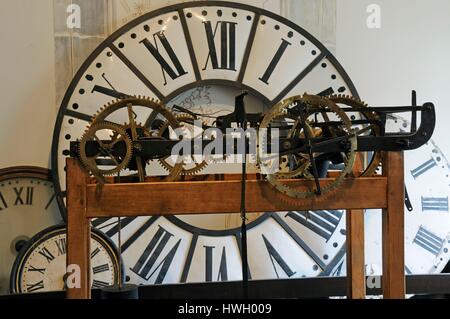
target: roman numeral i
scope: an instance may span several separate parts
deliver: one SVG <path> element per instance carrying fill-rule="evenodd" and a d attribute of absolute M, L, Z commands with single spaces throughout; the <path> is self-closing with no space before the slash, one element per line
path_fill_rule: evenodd
<path fill-rule="evenodd" d="M 205 282 L 209 282 L 213 281 L 213 258 L 214 246 L 204 246 L 205 250 L 205 263 L 206 261 L 205 270 Z M 221 256 L 219 269 L 217 277 L 217 281 L 226 281 L 228 280 L 228 276 L 226 256 L 226 251 L 225 247 L 223 247 Z"/>
<path fill-rule="evenodd" d="M 282 38 L 282 42 L 279 47 L 277 51 L 271 61 L 262 77 L 258 79 L 263 82 L 268 85 L 269 85 L 269 80 L 278 65 L 280 61 L 287 49 L 291 44 L 291 43 L 283 39 Z"/>

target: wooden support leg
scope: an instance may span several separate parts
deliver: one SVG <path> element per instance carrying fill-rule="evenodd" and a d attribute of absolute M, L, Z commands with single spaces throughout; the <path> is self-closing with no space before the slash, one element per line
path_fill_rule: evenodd
<path fill-rule="evenodd" d="M 346 214 L 346 221 L 347 237 L 346 241 L 347 249 L 347 299 L 365 299 L 366 295 L 365 265 L 364 242 L 364 210 L 348 210 Z"/>
<path fill-rule="evenodd" d="M 74 159 L 67 159 L 66 165 L 67 173 L 67 266 L 72 265 L 71 270 L 79 268 L 79 280 L 68 280 L 67 298 L 72 299 L 89 299 L 91 296 L 90 283 L 90 239 L 91 237 L 90 220 L 86 218 L 86 187 L 88 180 L 87 176 L 82 169 L 78 161 Z M 69 288 L 75 282 L 79 283 L 79 287 Z M 74 274 L 69 274 L 69 276 L 74 276 Z"/>
<path fill-rule="evenodd" d="M 382 287 L 384 298 L 389 299 L 401 299 L 405 298 L 405 276 L 404 253 L 404 156 L 403 152 L 387 152 L 384 157 L 383 170 L 383 175 L 387 176 L 387 208 L 383 212 L 382 227 L 383 249 L 383 278 Z"/>

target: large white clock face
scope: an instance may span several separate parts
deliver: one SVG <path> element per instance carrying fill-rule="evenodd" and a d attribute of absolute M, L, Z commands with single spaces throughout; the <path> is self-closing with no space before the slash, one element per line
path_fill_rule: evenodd
<path fill-rule="evenodd" d="M 99 108 L 112 100 L 127 95 L 141 95 L 159 99 L 170 107 L 176 104 L 209 113 L 229 112 L 233 109 L 235 96 L 246 89 L 250 94 L 249 104 L 255 112 L 261 112 L 286 97 L 305 93 L 326 94 L 336 93 L 358 95 L 343 69 L 327 49 L 304 30 L 285 19 L 264 10 L 237 3 L 209 1 L 202 1 L 176 5 L 147 14 L 128 24 L 107 39 L 85 62 L 71 84 L 63 101 L 55 128 L 52 156 L 52 164 L 59 191 L 64 191 L 65 179 L 64 167 L 70 141 L 80 138 L 93 115 Z M 124 230 L 123 256 L 129 281 L 137 283 L 160 283 L 214 280 L 231 280 L 241 278 L 240 268 L 239 231 L 231 229 L 238 225 L 226 216 L 211 217 L 161 218 L 125 218 L 122 223 Z M 312 276 L 329 273 L 341 255 L 345 239 L 345 217 L 341 211 L 321 211 L 316 213 L 289 212 L 264 216 L 256 214 L 254 223 L 249 225 L 250 270 L 252 279 Z M 117 239 L 117 228 L 114 220 L 93 220 L 94 225 L 105 231 L 112 238 Z M 138 113 L 137 122 L 148 123 L 149 114 Z M 158 165 L 150 165 L 151 175 L 158 174 Z M 204 172 L 214 173 L 213 165 Z M 64 200 L 60 198 L 59 203 L 64 211 Z"/>
<path fill-rule="evenodd" d="M 65 282 L 67 250 L 66 231 L 65 226 L 55 226 L 42 231 L 34 237 L 23 250 L 16 260 L 11 275 L 11 290 L 15 293 L 31 293 L 55 291 L 63 291 L 65 288 Z M 93 232 L 91 238 L 91 286 L 95 289 L 111 286 L 118 283 L 119 269 L 119 265 L 117 253 L 112 243 L 102 234 L 98 232 Z"/>
<path fill-rule="evenodd" d="M 9 284 L 10 274 L 14 261 L 20 250 L 32 236 L 43 229 L 56 224 L 62 220 L 55 197 L 55 193 L 53 184 L 49 179 L 49 172 L 47 169 L 24 167 L 5 169 L 0 174 L 0 231 L 2 238 L 0 245 L 0 294 L 6 294 L 9 290 Z"/>
<path fill-rule="evenodd" d="M 405 183 L 410 203 L 405 205 L 405 273 L 412 274 L 440 273 L 450 260 L 450 218 L 449 214 L 450 164 L 437 144 L 434 140 L 430 140 L 427 144 L 418 150 L 405 153 Z M 379 211 L 370 211 L 366 213 L 366 265 L 368 275 L 380 275 L 382 270 L 381 253 L 381 215 Z M 408 121 L 399 117 L 389 123 L 406 131 L 411 127 Z"/>

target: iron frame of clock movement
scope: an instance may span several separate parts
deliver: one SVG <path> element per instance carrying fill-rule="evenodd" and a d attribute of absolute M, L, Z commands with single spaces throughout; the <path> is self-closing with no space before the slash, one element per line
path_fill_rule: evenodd
<path fill-rule="evenodd" d="M 356 112 L 374 112 L 381 120 L 374 124 L 369 120 L 360 120 L 352 121 L 352 125 L 375 124 L 380 130 L 381 134 L 377 136 L 357 136 L 357 152 L 393 151 L 403 151 L 416 149 L 427 143 L 433 134 L 436 121 L 434 104 L 426 103 L 422 106 L 386 107 L 370 107 L 362 109 L 350 107 L 340 109 L 347 113 Z M 133 141 L 133 154 L 140 157 L 145 161 L 164 158 L 172 155 L 172 149 L 179 141 L 160 138 L 139 138 Z M 348 146 L 345 142 L 351 135 L 332 138 L 321 137 L 311 139 L 314 152 L 336 153 L 348 151 Z M 395 113 L 411 113 L 411 117 L 415 119 L 411 126 L 411 133 L 386 133 L 385 127 L 386 123 L 386 115 Z M 280 149 L 279 156 L 307 151 L 305 139 L 295 137 L 291 138 L 279 138 Z M 217 128 L 225 132 L 235 122 L 236 112 L 219 119 L 221 124 Z M 94 155 L 100 153 L 100 147 L 98 141 L 88 141 L 86 145 L 86 153 Z M 70 144 L 70 157 L 79 157 L 80 142 L 73 140 Z M 247 114 L 253 127 L 257 128 L 257 124 L 262 120 L 264 114 Z M 202 140 L 202 152 L 211 143 L 216 141 L 208 140 Z M 341 125 L 341 122 L 325 122 L 320 125 Z M 420 112 L 421 123 L 417 130 L 417 112 Z M 197 141 L 193 140 L 191 149 L 195 149 Z M 123 157 L 127 154 L 117 153 Z M 314 109 L 308 112 L 314 114 Z M 270 153 L 270 144 L 267 149 Z M 224 141 L 228 137 L 224 136 Z M 247 152 L 251 149 L 247 147 Z"/>

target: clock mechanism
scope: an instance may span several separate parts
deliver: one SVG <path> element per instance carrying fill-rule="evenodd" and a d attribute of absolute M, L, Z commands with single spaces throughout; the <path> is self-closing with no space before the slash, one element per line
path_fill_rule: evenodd
<path fill-rule="evenodd" d="M 105 40 L 87 59 L 76 74 L 63 99 L 55 126 L 52 150 L 52 173 L 62 217 L 66 219 L 65 160 L 72 155 L 79 157 L 100 184 L 114 181 L 137 182 L 149 179 L 159 181 L 200 180 L 209 174 L 235 174 L 241 172 L 241 164 L 232 164 L 239 152 L 230 155 L 216 154 L 210 158 L 199 158 L 195 153 L 185 157 L 174 156 L 171 151 L 182 139 L 174 132 L 190 136 L 195 140 L 210 129 L 236 128 L 236 115 L 244 116 L 249 127 L 256 129 L 278 127 L 281 136 L 278 173 L 268 178 L 280 192 L 280 198 L 296 203 L 298 198 L 320 196 L 330 191 L 339 192 L 339 184 L 343 176 L 370 176 L 379 172 L 382 151 L 416 148 L 427 141 L 431 135 L 433 108 L 431 104 L 391 109 L 370 107 L 358 99 L 359 95 L 348 74 L 326 47 L 305 30 L 286 19 L 268 11 L 240 3 L 213 1 L 196 1 L 173 5 L 143 15 L 125 25 Z M 95 218 L 91 223 L 118 244 L 119 230 L 123 231 L 121 248 L 129 282 L 139 284 L 195 282 L 242 279 L 240 269 L 242 256 L 239 226 L 224 214 L 212 216 L 130 217 L 122 218 L 120 228 L 116 218 Z M 248 221 L 249 265 L 252 279 L 285 278 L 340 274 L 345 250 L 346 225 L 345 212 L 337 210 L 260 213 Z M 386 120 L 392 111 L 406 111 L 410 114 L 422 113 L 421 127 L 404 132 L 396 129 L 394 136 L 384 131 Z M 248 171 L 261 177 L 262 167 L 270 168 L 275 162 L 269 158 L 251 154 Z M 285 187 L 284 180 L 293 178 L 311 180 L 311 189 L 305 193 L 299 193 Z M 245 113 L 235 100 L 244 90 L 250 94 L 245 97 Z M 327 174 L 335 181 L 330 186 L 318 184 L 317 179 Z M 204 150 L 216 135 L 209 135 L 199 149 Z"/>
<path fill-rule="evenodd" d="M 173 182 L 182 173 L 198 171 L 206 165 L 208 156 L 217 155 L 222 157 L 239 155 L 232 135 L 240 131 L 232 128 L 233 123 L 243 129 L 242 121 L 248 121 L 259 137 L 253 143 L 259 171 L 279 192 L 289 197 L 299 199 L 318 196 L 337 189 L 346 177 L 353 173 L 357 152 L 372 152 L 372 160 L 362 172 L 355 172 L 360 176 L 371 176 L 378 167 L 381 151 L 399 151 L 416 149 L 428 142 L 434 132 L 435 116 L 433 104 L 427 103 L 422 106 L 398 107 L 368 107 L 354 98 L 346 96 L 319 96 L 311 95 L 295 96 L 284 100 L 276 105 L 265 114 L 246 114 L 244 98 L 246 93 L 236 97 L 235 111 L 229 115 L 217 118 L 215 128 L 199 122 L 200 140 L 190 134 L 185 134 L 178 119 L 195 126 L 195 119 L 198 114 L 175 115 L 159 102 L 153 99 L 138 97 L 118 100 L 104 107 L 94 116 L 90 126 L 79 142 L 75 141 L 70 144 L 71 155 L 80 159 L 86 170 L 92 174 L 102 186 L 106 181 L 106 177 L 127 170 L 140 182 L 145 182 L 146 166 L 153 160 L 167 163 L 168 158 L 176 157 L 174 166 L 164 165 L 169 172 L 165 179 Z M 421 124 L 413 123 L 410 133 L 403 131 L 386 133 L 386 121 L 388 114 L 410 112 L 417 122 L 417 113 L 420 112 Z M 314 188 L 306 191 L 299 191 L 282 183 L 282 178 L 306 178 L 314 181 Z M 147 122 L 147 135 L 142 125 L 135 122 L 136 113 L 139 108 L 151 108 L 153 121 Z M 320 178 L 327 177 L 329 164 L 340 166 L 339 173 L 326 185 L 320 185 Z M 189 169 L 184 168 L 186 156 L 191 159 L 200 155 L 200 160 L 196 167 Z M 203 130 L 213 130 L 220 133 L 224 136 L 207 140 L 203 139 Z M 233 142 L 233 154 L 219 153 L 217 145 L 229 145 L 229 140 Z M 243 156 L 248 157 L 252 143 L 244 133 L 242 137 L 246 152 Z M 364 114 L 365 119 L 351 120 L 347 113 L 358 112 Z M 120 115 L 128 117 L 128 123 L 121 125 L 114 123 L 114 119 L 120 119 Z M 180 154 L 177 145 L 187 145 L 188 154 Z M 266 136 L 276 133 L 279 140 L 274 142 Z M 205 155 L 205 149 L 214 150 Z M 265 135 L 259 133 L 265 131 Z"/>

